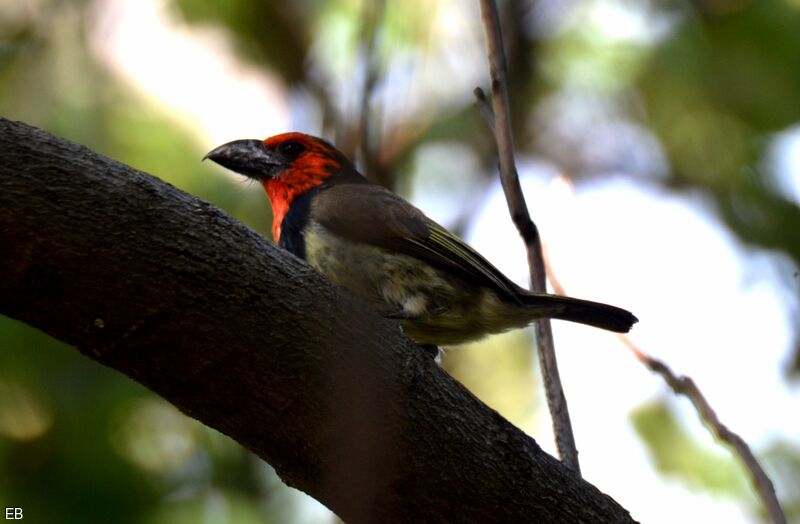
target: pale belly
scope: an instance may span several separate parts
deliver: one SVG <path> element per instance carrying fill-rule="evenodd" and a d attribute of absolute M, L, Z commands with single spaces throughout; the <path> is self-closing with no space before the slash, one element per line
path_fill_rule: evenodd
<path fill-rule="evenodd" d="M 441 345 L 457 344 L 480 338 L 488 334 L 526 325 L 531 320 L 520 308 L 501 300 L 492 290 L 472 284 L 456 276 L 450 275 L 415 258 L 368 245 L 352 243 L 332 234 L 317 224 L 309 228 L 305 233 L 306 261 L 338 285 L 354 295 L 368 302 L 381 314 L 401 319 L 405 333 L 419 343 Z"/>

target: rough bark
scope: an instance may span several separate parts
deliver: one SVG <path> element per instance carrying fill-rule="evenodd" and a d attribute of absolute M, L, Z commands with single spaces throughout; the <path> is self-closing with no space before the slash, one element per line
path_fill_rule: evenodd
<path fill-rule="evenodd" d="M 194 418 L 230 436 L 274 466 L 285 482 L 314 496 L 348 522 L 628 522 L 631 516 L 616 502 L 570 472 L 529 438 L 466 390 L 401 333 L 397 324 L 379 317 L 366 306 L 343 294 L 308 266 L 212 206 L 153 177 L 27 125 L 0 119 L 0 313 L 16 318 L 78 348 L 85 355 L 140 382 Z"/>

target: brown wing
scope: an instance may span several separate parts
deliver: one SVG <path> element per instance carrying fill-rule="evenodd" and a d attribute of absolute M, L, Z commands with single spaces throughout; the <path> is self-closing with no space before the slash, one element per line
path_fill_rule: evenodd
<path fill-rule="evenodd" d="M 505 295 L 518 301 L 518 287 L 483 257 L 459 238 L 428 218 L 417 208 L 383 187 L 373 184 L 336 184 L 319 192 L 313 203 L 313 216 L 326 228 L 339 236 L 412 256 L 438 267 L 455 273 L 473 283 L 490 286 Z"/>

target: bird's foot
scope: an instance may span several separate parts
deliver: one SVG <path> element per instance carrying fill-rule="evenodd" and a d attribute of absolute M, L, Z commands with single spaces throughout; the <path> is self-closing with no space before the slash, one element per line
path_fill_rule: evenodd
<path fill-rule="evenodd" d="M 441 350 L 437 345 L 433 344 L 421 344 L 420 347 L 435 360 L 438 362 L 441 354 Z"/>

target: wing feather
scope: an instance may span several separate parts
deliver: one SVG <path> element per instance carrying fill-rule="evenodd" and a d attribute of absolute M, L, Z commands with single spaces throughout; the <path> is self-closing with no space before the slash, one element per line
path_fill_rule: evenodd
<path fill-rule="evenodd" d="M 373 245 L 414 257 L 438 267 L 455 273 L 473 283 L 490 286 L 509 298 L 519 301 L 517 286 L 465 242 L 426 216 L 418 209 L 388 190 L 375 184 L 337 184 L 324 189 L 315 199 L 313 215 L 325 228 L 344 238 Z"/>

